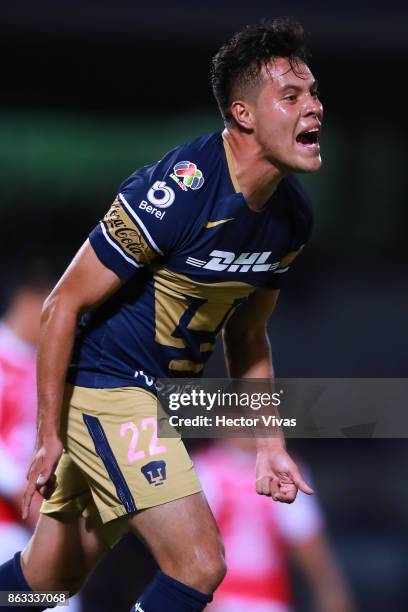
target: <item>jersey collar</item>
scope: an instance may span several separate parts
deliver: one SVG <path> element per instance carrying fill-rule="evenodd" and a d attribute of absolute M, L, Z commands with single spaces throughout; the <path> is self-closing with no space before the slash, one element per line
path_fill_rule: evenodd
<path fill-rule="evenodd" d="M 241 191 L 238 180 L 235 172 L 232 154 L 231 149 L 223 133 L 222 136 L 224 149 L 226 157 L 228 169 L 231 181 L 235 190 L 238 194 Z"/>

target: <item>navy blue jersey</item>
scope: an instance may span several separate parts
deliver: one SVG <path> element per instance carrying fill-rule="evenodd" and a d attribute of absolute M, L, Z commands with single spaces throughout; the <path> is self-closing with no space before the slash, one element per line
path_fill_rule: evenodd
<path fill-rule="evenodd" d="M 124 181 L 110 209 L 88 238 L 100 261 L 125 281 L 123 287 L 104 304 L 83 317 L 79 326 L 69 377 L 70 382 L 84 387 L 153 386 L 155 378 L 199 376 L 214 347 L 217 334 L 234 311 L 258 288 L 278 288 L 291 263 L 308 239 L 311 225 L 311 211 L 301 186 L 295 177 L 289 176 L 283 179 L 267 204 L 258 212 L 249 208 L 240 190 L 233 170 L 230 149 L 219 132 L 201 137 L 191 143 L 175 148 L 155 164 L 141 168 Z"/>

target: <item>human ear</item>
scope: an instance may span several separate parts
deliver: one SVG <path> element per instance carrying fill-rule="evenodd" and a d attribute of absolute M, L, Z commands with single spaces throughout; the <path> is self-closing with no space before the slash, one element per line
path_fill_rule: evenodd
<path fill-rule="evenodd" d="M 243 128 L 247 130 L 252 130 L 254 126 L 254 116 L 251 109 L 250 105 L 246 102 L 239 100 L 232 102 L 231 109 L 231 113 L 236 123 Z"/>

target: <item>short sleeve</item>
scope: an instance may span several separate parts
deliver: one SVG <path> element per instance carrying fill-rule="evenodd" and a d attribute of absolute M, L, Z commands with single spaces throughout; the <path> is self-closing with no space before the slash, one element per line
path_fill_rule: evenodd
<path fill-rule="evenodd" d="M 315 495 L 311 496 L 299 491 L 294 503 L 289 505 L 278 502 L 274 502 L 274 510 L 276 510 L 280 533 L 287 542 L 305 542 L 311 539 L 320 533 L 323 528 L 324 523 L 322 514 Z"/>
<path fill-rule="evenodd" d="M 189 197 L 171 181 L 168 167 L 170 162 L 165 158 L 153 166 L 147 166 L 136 172 L 123 182 L 115 199 L 110 208 L 90 234 L 89 239 L 92 246 L 101 262 L 115 272 L 121 279 L 126 280 L 139 269 L 151 263 L 155 258 L 164 256 L 177 246 L 181 235 L 181 217 L 176 208 L 186 209 L 185 201 Z"/>
<path fill-rule="evenodd" d="M 149 243 L 147 230 L 126 205 L 119 194 L 103 218 L 90 234 L 89 239 L 92 246 L 101 262 L 115 272 L 120 278 L 125 279 L 133 274 L 137 270 L 162 253 L 153 240 Z"/>

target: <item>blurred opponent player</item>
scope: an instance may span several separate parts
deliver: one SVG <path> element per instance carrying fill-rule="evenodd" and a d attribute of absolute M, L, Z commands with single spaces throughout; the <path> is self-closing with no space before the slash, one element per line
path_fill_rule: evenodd
<path fill-rule="evenodd" d="M 45 263 L 38 261 L 25 264 L 23 269 L 18 269 L 11 287 L 7 289 L 9 295 L 5 312 L 0 321 L 0 522 L 0 564 L 9 559 L 16 549 L 26 547 L 37 520 L 42 498 L 36 493 L 32 503 L 32 510 L 26 521 L 22 522 L 20 509 L 26 482 L 27 465 L 34 449 L 35 441 L 37 401 L 35 375 L 36 349 L 40 332 L 40 318 L 43 303 L 53 284 L 52 274 Z M 70 601 L 70 611 L 79 610 L 78 596 Z"/>
<path fill-rule="evenodd" d="M 220 530 L 226 549 L 227 575 L 214 595 L 214 601 L 209 607 L 212 612 L 235 612 L 239 610 L 247 610 L 253 612 L 290 612 L 294 609 L 288 564 L 291 559 L 306 580 L 313 599 L 313 609 L 317 612 L 355 612 L 353 598 L 341 574 L 325 533 L 324 519 L 315 496 L 308 496 L 301 492 L 297 496 L 296 503 L 288 507 L 253 494 L 253 471 L 255 444 L 252 438 L 233 438 L 219 441 L 193 454 L 195 467 Z"/>
<path fill-rule="evenodd" d="M 294 172 L 317 172 L 321 164 L 319 140 L 322 112 L 316 82 L 306 62 L 303 31 L 299 24 L 279 19 L 271 23 L 246 27 L 223 46 L 213 61 L 213 89 L 225 123 L 225 132 L 206 135 L 170 151 L 158 163 L 141 168 L 123 183 L 108 213 L 93 231 L 46 302 L 43 313 L 38 366 L 39 394 L 39 422 L 36 451 L 31 465 L 24 506 L 25 515 L 36 488 L 46 498 L 35 533 L 28 547 L 0 568 L 0 589 L 63 589 L 76 592 L 109 545 L 127 529 L 145 540 L 161 570 L 133 608 L 142 612 L 202 610 L 225 575 L 225 566 L 219 533 L 186 450 L 179 438 L 157 440 L 155 378 L 200 375 L 214 346 L 216 334 L 223 329 L 229 371 L 232 377 L 274 377 L 265 324 L 277 301 L 281 280 L 309 237 L 312 213 Z M 276 438 L 258 442 L 256 484 L 258 493 L 291 503 L 299 489 L 312 493 L 285 449 L 283 439 Z"/>
<path fill-rule="evenodd" d="M 31 522 L 23 524 L 20 509 L 26 482 L 27 465 L 34 449 L 36 425 L 36 411 L 37 407 L 35 377 L 36 346 L 40 331 L 40 317 L 43 302 L 52 286 L 42 274 L 19 273 L 18 285 L 8 289 L 11 293 L 6 311 L 0 321 L 0 507 L 0 562 L 7 560 L 17 547 L 24 547 L 30 536 L 29 528 L 34 528 L 38 516 L 40 496 L 33 498 L 33 511 L 30 518 Z"/>

